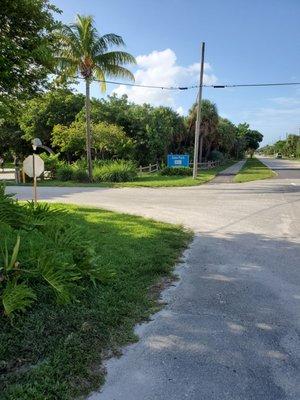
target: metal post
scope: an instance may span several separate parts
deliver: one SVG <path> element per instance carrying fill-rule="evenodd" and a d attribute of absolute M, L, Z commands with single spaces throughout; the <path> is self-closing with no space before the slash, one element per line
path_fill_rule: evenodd
<path fill-rule="evenodd" d="M 33 154 L 33 195 L 34 203 L 36 206 L 37 202 L 37 181 L 35 173 L 35 154 Z"/>
<path fill-rule="evenodd" d="M 195 136 L 194 153 L 193 174 L 193 179 L 196 179 L 198 170 L 199 147 L 200 128 L 201 122 L 201 110 L 202 92 L 203 84 L 204 64 L 205 46 L 205 42 L 202 42 L 201 59 L 200 73 L 199 86 L 198 96 L 197 109 L 197 116 L 195 130 Z"/>

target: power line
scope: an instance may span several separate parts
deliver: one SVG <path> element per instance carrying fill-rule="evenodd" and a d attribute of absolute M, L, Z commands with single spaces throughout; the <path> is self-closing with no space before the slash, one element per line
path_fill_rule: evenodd
<path fill-rule="evenodd" d="M 195 89 L 199 89 L 199 85 L 181 86 L 174 86 L 152 85 L 146 85 L 134 83 L 122 82 L 118 81 L 102 80 L 94 78 L 93 77 L 92 81 L 96 82 L 122 86 L 135 87 L 155 89 L 175 91 L 181 91 Z M 250 87 L 259 87 L 282 86 L 291 86 L 300 85 L 300 82 L 276 82 L 274 83 L 257 83 L 235 84 L 224 84 L 212 85 L 214 84 L 208 85 L 204 84 L 202 87 L 218 89 L 227 88 Z M 76 79 L 83 79 L 85 78 L 79 77 L 73 77 Z"/>

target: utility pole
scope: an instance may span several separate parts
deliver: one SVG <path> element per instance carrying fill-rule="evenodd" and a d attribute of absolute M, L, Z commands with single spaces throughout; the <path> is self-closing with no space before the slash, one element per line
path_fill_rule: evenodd
<path fill-rule="evenodd" d="M 199 88 L 198 94 L 197 111 L 197 116 L 195 130 L 194 156 L 193 171 L 193 179 L 196 179 L 198 170 L 199 147 L 200 128 L 201 122 L 201 110 L 202 94 L 203 82 L 204 66 L 205 46 L 205 42 L 202 42 L 201 57 L 200 71 Z"/>

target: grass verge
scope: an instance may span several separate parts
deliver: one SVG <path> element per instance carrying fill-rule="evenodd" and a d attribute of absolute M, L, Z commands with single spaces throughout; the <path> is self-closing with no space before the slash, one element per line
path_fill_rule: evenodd
<path fill-rule="evenodd" d="M 269 168 L 259 160 L 256 158 L 249 158 L 244 165 L 238 174 L 235 176 L 234 181 L 239 183 L 257 180 L 265 179 L 274 177 L 277 174 Z"/>
<path fill-rule="evenodd" d="M 235 163 L 230 161 L 223 165 L 209 170 L 201 170 L 195 180 L 190 176 L 163 176 L 158 173 L 144 173 L 139 175 L 134 181 L 130 182 L 114 183 L 110 182 L 96 183 L 80 183 L 72 181 L 68 181 L 64 182 L 56 180 L 42 181 L 37 182 L 39 186 L 49 186 L 72 187 L 154 187 L 173 187 L 196 186 L 207 182 L 211 180 L 221 171 Z M 7 182 L 6 185 L 16 185 L 12 182 Z M 25 185 L 32 185 L 31 182 Z"/>
<path fill-rule="evenodd" d="M 137 217 L 95 209 L 63 205 L 70 211 L 66 217 L 83 226 L 89 239 L 93 241 L 97 250 L 98 261 L 110 271 L 112 278 L 105 284 L 87 284 L 79 296 L 80 301 L 67 305 L 58 305 L 45 295 L 44 301 L 36 304 L 24 315 L 16 315 L 11 319 L 0 315 L 0 400 L 7 400 L 64 400 L 77 398 L 100 386 L 104 379 L 104 372 L 100 365 L 104 358 L 117 353 L 120 346 L 136 340 L 133 330 L 134 325 L 141 320 L 146 320 L 158 307 L 156 299 L 163 277 L 171 277 L 173 267 L 191 237 L 190 233 L 177 226 L 152 221 Z"/>

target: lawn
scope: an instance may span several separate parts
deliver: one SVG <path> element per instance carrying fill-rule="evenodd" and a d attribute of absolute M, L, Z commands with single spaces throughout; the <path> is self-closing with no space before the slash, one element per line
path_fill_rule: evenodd
<path fill-rule="evenodd" d="M 74 303 L 59 305 L 45 294 L 43 301 L 35 302 L 26 314 L 15 314 L 10 318 L 0 315 L 0 400 L 62 400 L 78 398 L 99 387 L 104 382 L 104 369 L 100 366 L 104 358 L 118 353 L 121 345 L 137 340 L 133 330 L 135 323 L 147 319 L 151 313 L 158 309 L 157 296 L 164 282 L 170 280 L 174 266 L 191 237 L 190 233 L 177 226 L 152 221 L 137 217 L 95 209 L 64 205 L 68 210 L 66 221 L 72 220 L 85 229 L 86 237 L 92 241 L 96 249 L 98 262 L 109 272 L 107 282 L 97 283 L 87 282 Z"/>
<path fill-rule="evenodd" d="M 211 180 L 221 171 L 227 168 L 234 163 L 230 161 L 223 165 L 207 170 L 201 170 L 195 180 L 190 176 L 164 176 L 157 173 L 146 173 L 140 174 L 133 182 L 126 182 L 114 183 L 110 182 L 96 183 L 80 183 L 72 181 L 68 181 L 64 182 L 56 180 L 38 181 L 39 186 L 48 186 L 79 187 L 154 187 L 169 187 L 192 186 L 203 184 Z M 14 185 L 14 182 L 7 182 L 7 185 Z M 31 185 L 31 183 L 27 183 L 26 185 Z"/>
<path fill-rule="evenodd" d="M 264 164 L 256 158 L 248 158 L 246 162 L 238 174 L 234 177 L 234 182 L 245 182 L 264 179 L 270 178 L 274 177 L 277 174 L 269 168 Z"/>

